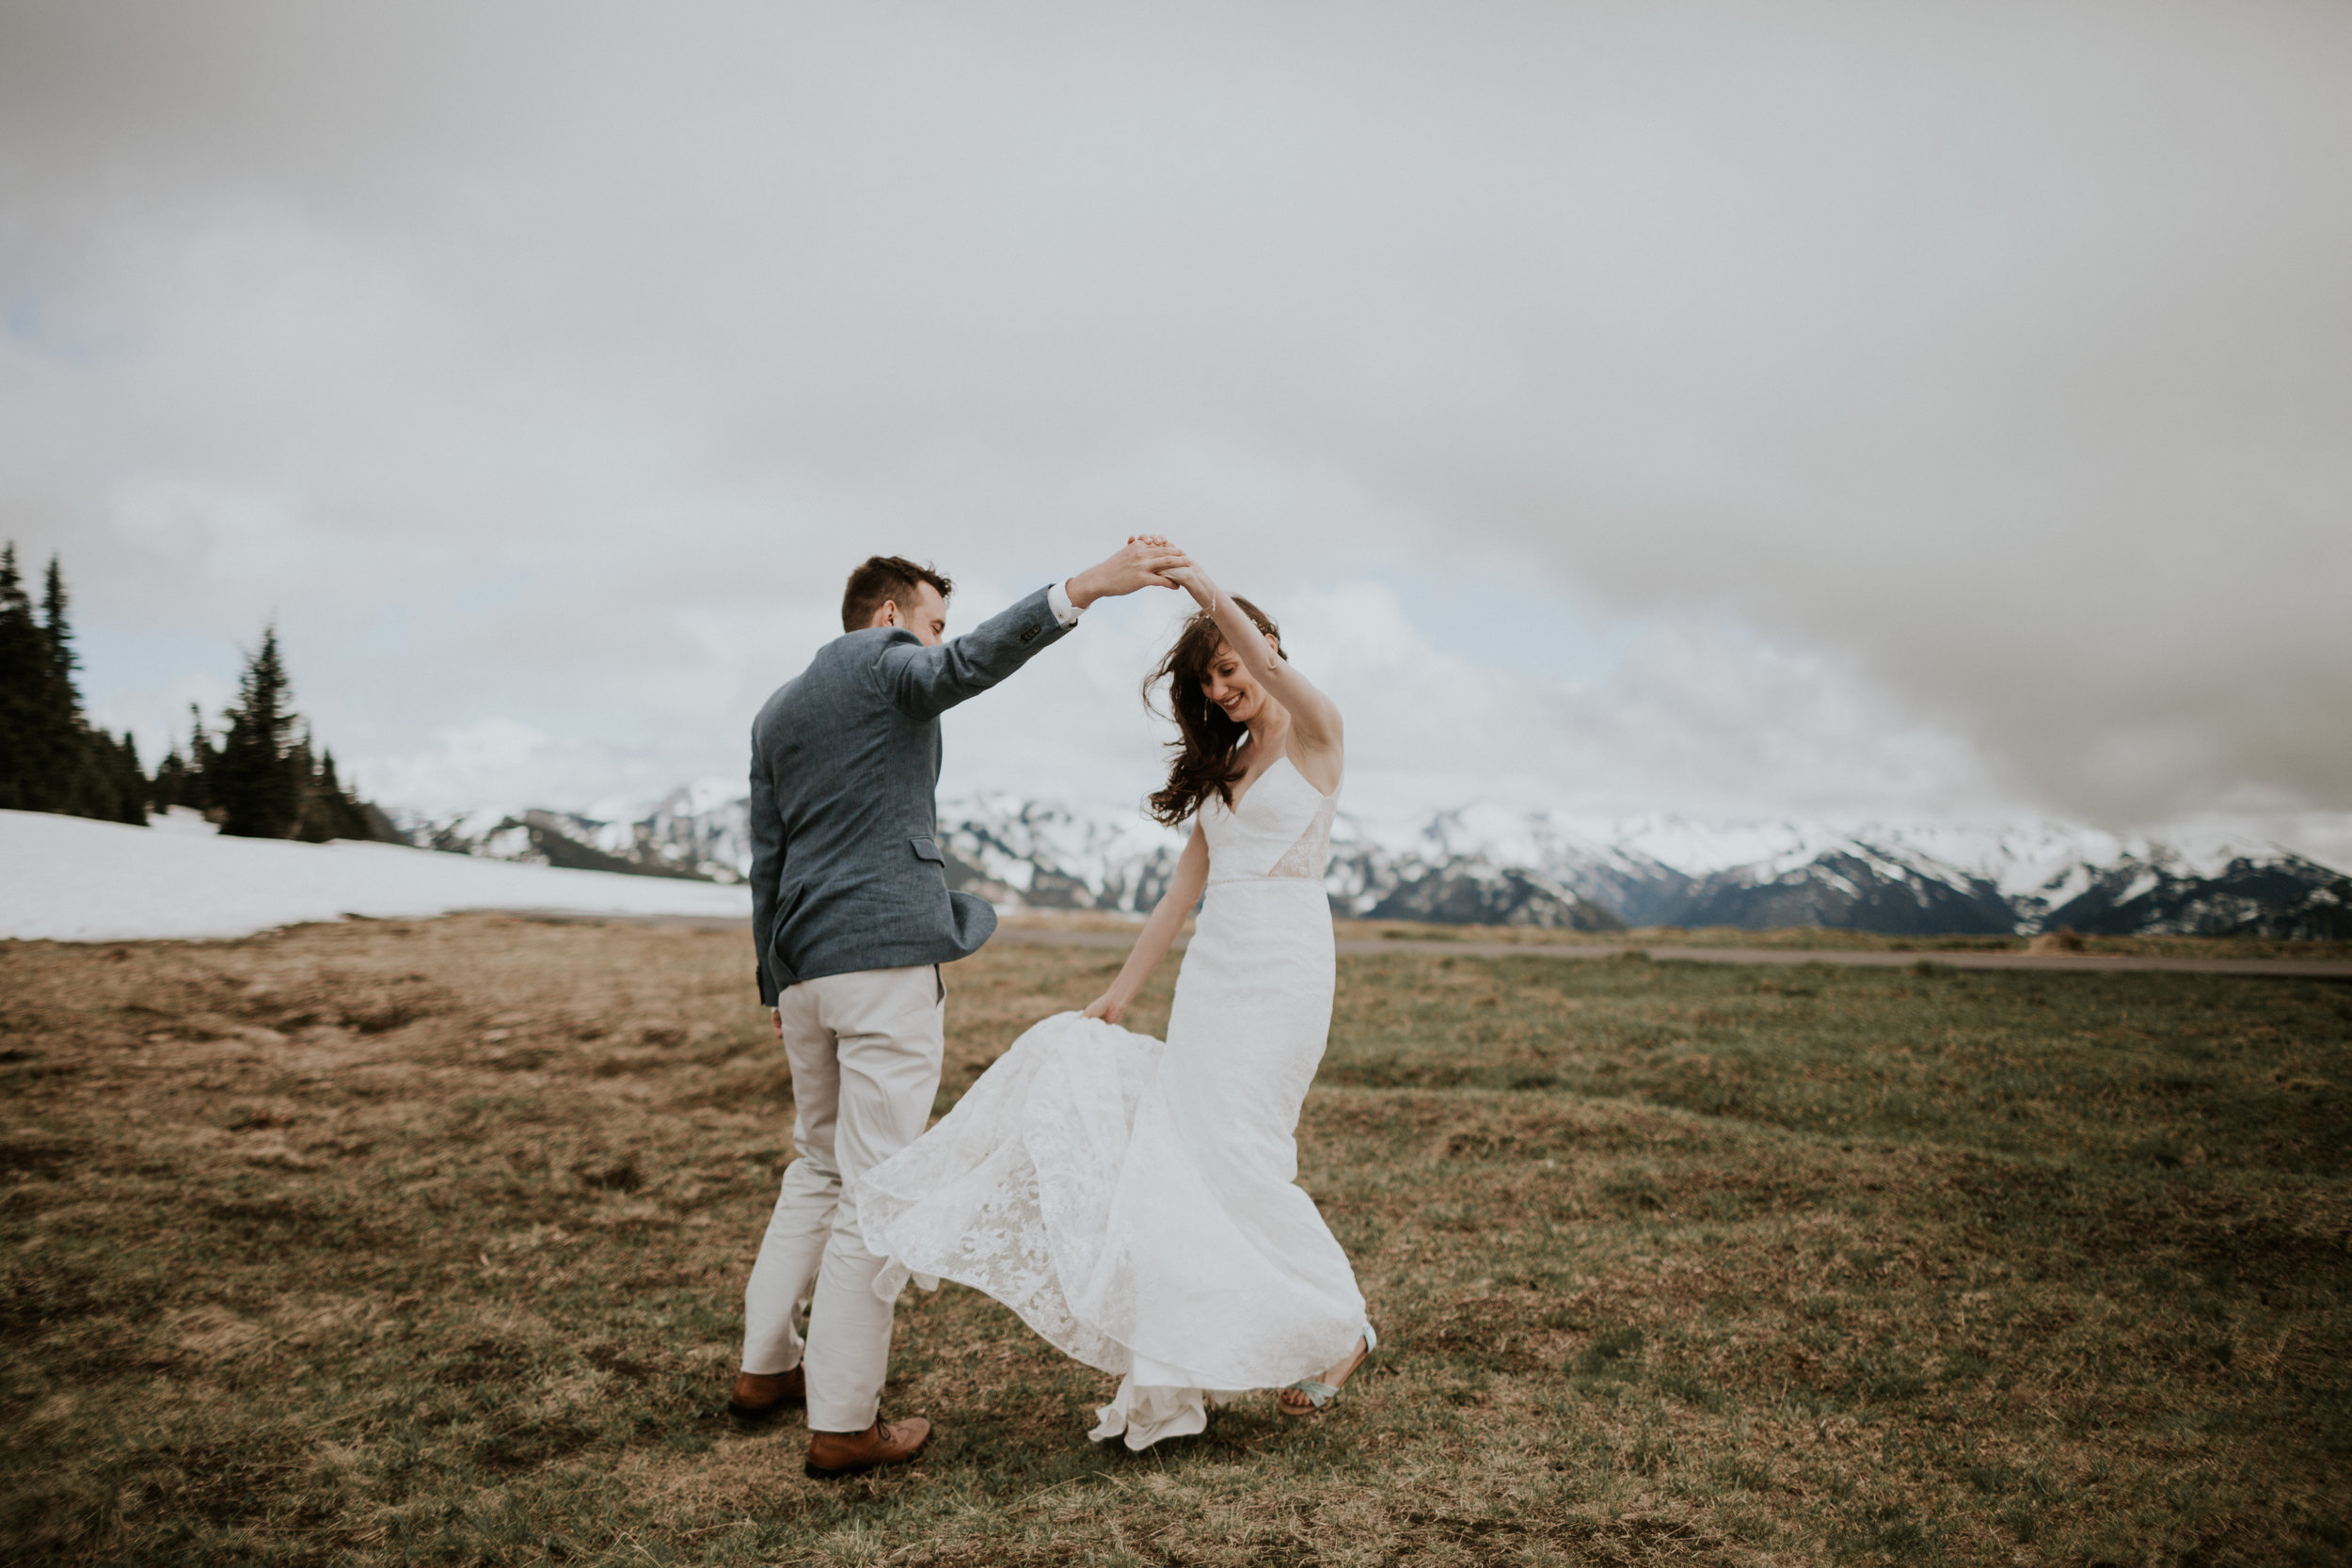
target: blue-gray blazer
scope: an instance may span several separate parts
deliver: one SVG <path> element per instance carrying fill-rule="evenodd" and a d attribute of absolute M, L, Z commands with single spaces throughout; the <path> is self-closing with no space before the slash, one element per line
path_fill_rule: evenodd
<path fill-rule="evenodd" d="M 949 961 L 975 952 L 995 929 L 995 912 L 982 898 L 948 891 L 936 833 L 935 794 L 942 752 L 938 715 L 1009 676 L 1064 633 L 1041 589 L 961 637 L 929 648 L 903 627 L 870 628 L 845 634 L 820 649 L 806 671 L 771 695 L 753 724 L 750 788 L 754 929 L 761 1000 L 771 1006 L 785 986 L 834 974 Z"/>

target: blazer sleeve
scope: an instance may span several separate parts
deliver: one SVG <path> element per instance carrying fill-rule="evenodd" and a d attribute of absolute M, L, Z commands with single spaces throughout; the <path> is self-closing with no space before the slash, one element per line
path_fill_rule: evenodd
<path fill-rule="evenodd" d="M 780 897 L 780 882 L 787 844 L 769 768 L 755 737 L 750 781 L 749 830 L 752 846 L 753 933 L 759 996 L 764 1005 L 775 1006 L 781 992 L 778 978 L 772 972 L 771 950 Z"/>
<path fill-rule="evenodd" d="M 884 643 L 873 669 L 883 693 L 898 710 L 917 721 L 929 720 L 1006 679 L 1037 653 L 1059 639 L 1068 630 L 1052 611 L 1047 589 L 1041 589 L 961 637 L 930 648 L 902 631 Z"/>

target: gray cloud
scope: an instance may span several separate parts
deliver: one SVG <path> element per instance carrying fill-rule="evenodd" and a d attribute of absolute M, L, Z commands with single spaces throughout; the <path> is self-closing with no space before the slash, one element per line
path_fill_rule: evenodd
<path fill-rule="evenodd" d="M 238 639 L 281 614 L 321 722 L 387 766 L 517 721 L 550 736 L 552 768 L 636 779 L 725 755 L 751 703 L 818 636 L 845 565 L 875 545 L 929 552 L 1009 594 L 1149 523 L 1319 614 L 1384 572 L 1531 575 L 1645 631 L 1597 687 L 1452 665 L 1441 625 L 1401 671 L 1324 617 L 1356 710 L 1422 694 L 1358 733 L 1392 765 L 1474 751 L 1462 714 L 1528 733 L 1518 767 L 1608 787 L 1779 802 L 2017 800 L 2130 821 L 2197 808 L 2352 809 L 2343 590 L 2352 573 L 2352 13 L 2246 0 L 2225 5 L 1311 8 L 898 9 L 8 6 L 0 18 L 0 504 L 28 545 L 64 547 L 99 621 Z M 1150 750 L 1129 697 L 1089 670 L 1006 706 L 1025 726 L 1093 705 L 1056 766 L 1124 777 Z"/>

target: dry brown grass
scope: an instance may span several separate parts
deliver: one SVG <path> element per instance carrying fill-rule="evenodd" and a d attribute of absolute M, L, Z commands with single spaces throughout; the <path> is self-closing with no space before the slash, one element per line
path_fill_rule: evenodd
<path fill-rule="evenodd" d="M 743 1279 L 787 1148 L 789 1088 L 736 933 L 473 918 L 316 927 L 230 944 L 0 945 L 0 1400 L 8 1473 L 0 1524 L 12 1560 L 64 1562 L 1584 1563 L 2338 1561 L 2346 1554 L 2352 1208 L 2352 987 L 2177 975 L 1964 974 L 1395 955 L 1344 962 L 1331 1055 L 1302 1128 L 1302 1176 L 1351 1251 L 1391 1348 L 1326 1419 L 1289 1424 L 1257 1402 L 1220 1413 L 1207 1434 L 1134 1458 L 1080 1436 L 1108 1382 L 1047 1352 L 993 1303 L 955 1288 L 905 1300 L 887 1408 L 938 1418 L 942 1437 L 910 1470 L 830 1487 L 800 1477 L 798 1431 L 736 1432 L 721 1414 Z M 1026 1022 L 1094 994 L 1117 953 L 1003 945 L 952 970 L 946 1104 Z M 1134 1022 L 1160 1026 L 1165 984 Z"/>

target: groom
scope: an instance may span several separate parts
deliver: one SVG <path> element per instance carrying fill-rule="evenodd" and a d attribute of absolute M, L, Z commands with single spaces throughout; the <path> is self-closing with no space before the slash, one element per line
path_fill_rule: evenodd
<path fill-rule="evenodd" d="M 945 994 L 938 965 L 974 953 L 994 930 L 995 913 L 981 898 L 948 892 L 934 827 L 941 712 L 991 688 L 1065 634 L 1094 599 L 1173 585 L 1161 574 L 1187 563 L 1183 554 L 1160 543 L 1133 541 L 1102 563 L 1032 594 L 953 641 L 944 641 L 949 579 L 900 557 L 872 557 L 850 575 L 843 603 L 844 632 L 767 701 L 754 723 L 750 805 L 755 939 L 761 1000 L 770 1006 L 792 1071 L 796 1148 L 745 1293 L 745 1346 L 729 1409 L 753 1419 L 805 1400 L 810 1436 L 805 1473 L 825 1480 L 912 1459 L 931 1434 L 927 1419 L 879 1420 L 895 1307 L 872 1291 L 882 1261 L 866 1247 L 854 1206 L 856 1179 L 923 1133 L 941 1077 Z M 791 1318 L 815 1281 L 805 1346 Z"/>

